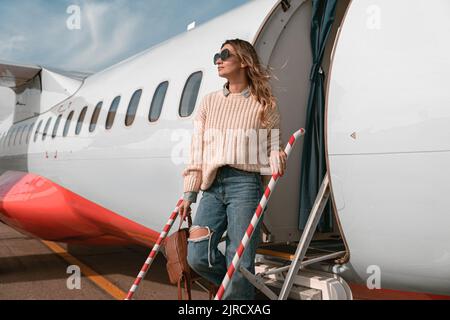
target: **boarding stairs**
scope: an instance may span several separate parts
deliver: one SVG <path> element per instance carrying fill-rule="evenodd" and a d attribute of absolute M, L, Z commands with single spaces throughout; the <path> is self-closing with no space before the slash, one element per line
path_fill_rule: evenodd
<path fill-rule="evenodd" d="M 285 245 L 288 250 L 281 250 L 276 246 L 264 245 L 257 249 L 257 256 L 254 275 L 245 268 L 239 265 L 240 272 L 259 290 L 270 299 L 277 300 L 295 299 L 300 300 L 343 300 L 352 299 L 352 293 L 346 282 L 339 276 L 335 274 L 305 267 L 329 260 L 333 260 L 345 256 L 346 250 L 337 251 L 315 248 L 311 246 L 312 239 L 325 206 L 330 196 L 329 179 L 326 173 L 311 211 L 307 223 L 295 250 L 295 254 L 288 254 L 293 245 Z"/>

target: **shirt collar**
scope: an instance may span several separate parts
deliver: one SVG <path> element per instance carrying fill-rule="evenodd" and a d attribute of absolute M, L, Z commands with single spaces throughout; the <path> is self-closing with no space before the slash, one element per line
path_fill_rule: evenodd
<path fill-rule="evenodd" d="M 248 98 L 250 95 L 250 88 L 249 86 L 243 90 L 243 91 L 239 93 L 246 98 Z M 228 82 L 223 85 L 223 93 L 226 98 L 230 93 L 230 92 L 227 86 Z"/>

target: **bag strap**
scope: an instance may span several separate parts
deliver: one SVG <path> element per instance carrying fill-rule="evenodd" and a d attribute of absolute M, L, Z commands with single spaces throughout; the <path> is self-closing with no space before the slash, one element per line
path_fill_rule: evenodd
<path fill-rule="evenodd" d="M 178 284 L 177 282 L 178 288 L 178 300 L 182 300 L 181 282 L 181 281 L 183 277 L 181 276 L 178 280 Z"/>
<path fill-rule="evenodd" d="M 182 280 L 184 279 L 184 285 L 186 293 L 187 299 L 188 300 L 192 300 L 191 293 L 191 280 L 189 274 L 185 273 L 183 273 L 178 280 L 178 284 L 177 282 L 178 288 L 178 300 L 183 300 L 182 290 L 181 285 Z"/>
<path fill-rule="evenodd" d="M 208 290 L 209 294 L 209 300 L 212 300 L 215 296 L 217 293 L 219 287 L 215 285 L 212 283 L 211 282 Z"/>
<path fill-rule="evenodd" d="M 185 278 L 185 289 L 187 296 L 187 300 L 192 300 L 191 293 L 191 280 L 189 274 L 186 274 L 184 278 Z"/>
<path fill-rule="evenodd" d="M 192 220 L 190 215 L 188 215 L 188 227 L 190 228 L 192 225 Z M 179 230 L 180 230 L 184 220 L 183 220 L 180 215 L 180 223 L 178 229 Z"/>

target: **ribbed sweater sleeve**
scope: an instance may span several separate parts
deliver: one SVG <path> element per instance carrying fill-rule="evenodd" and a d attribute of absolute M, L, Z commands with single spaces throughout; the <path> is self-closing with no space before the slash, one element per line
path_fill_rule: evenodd
<path fill-rule="evenodd" d="M 192 136 L 190 152 L 190 156 L 189 163 L 183 173 L 184 179 L 184 184 L 183 188 L 184 192 L 199 192 L 202 181 L 203 141 L 203 136 L 205 128 L 206 116 L 206 104 L 207 96 L 204 96 L 200 104 L 199 110 L 194 119 L 194 131 Z"/>
<path fill-rule="evenodd" d="M 268 152 L 269 156 L 272 148 L 277 151 L 283 150 L 284 149 L 282 145 L 280 124 L 281 120 L 279 111 L 277 106 L 269 111 L 267 119 L 269 124 L 267 125 L 268 133 L 267 140 Z M 278 148 L 277 146 L 278 143 Z"/>

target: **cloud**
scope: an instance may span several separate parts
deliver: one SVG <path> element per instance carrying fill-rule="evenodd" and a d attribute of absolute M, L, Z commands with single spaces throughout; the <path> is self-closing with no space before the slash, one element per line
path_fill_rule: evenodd
<path fill-rule="evenodd" d="M 227 10 L 249 1 L 250 0 L 197 0 L 193 1 L 179 0 L 167 0 L 163 1 L 151 0 L 65 0 L 57 1 L 35 0 L 1 0 L 0 5 L 0 60 L 30 64 L 36 64 L 69 70 L 93 72 L 99 71 L 180 33 L 185 32 L 188 24 L 195 20 L 198 25 Z M 72 16 L 65 11 L 71 5 L 78 5 L 81 10 L 81 30 L 70 30 L 65 22 Z"/>
<path fill-rule="evenodd" d="M 143 17 L 136 14 L 131 13 L 122 1 L 112 1 L 108 3 L 96 3 L 83 1 L 81 6 L 82 20 L 81 30 L 89 41 L 83 46 L 77 48 L 77 54 L 72 56 L 65 64 L 66 67 L 72 67 L 76 68 L 81 66 L 85 69 L 96 69 L 107 66 L 113 61 L 117 60 L 122 54 L 134 46 L 135 35 L 139 33 L 139 28 L 142 22 Z M 118 24 L 117 20 L 127 22 L 122 24 Z"/>
<path fill-rule="evenodd" d="M 19 52 L 24 50 L 24 44 L 27 38 L 23 35 L 15 35 L 7 39 L 3 39 L 3 36 L 0 40 L 0 56 L 8 55 Z"/>

